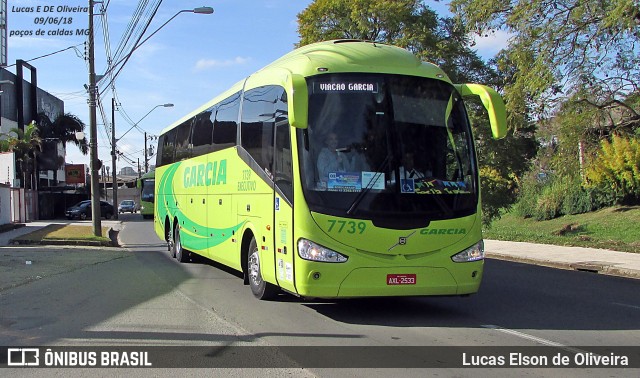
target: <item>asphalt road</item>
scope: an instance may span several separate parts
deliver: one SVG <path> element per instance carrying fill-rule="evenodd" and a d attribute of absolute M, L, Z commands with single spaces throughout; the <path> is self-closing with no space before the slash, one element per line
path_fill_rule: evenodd
<path fill-rule="evenodd" d="M 0 345 L 36 345 L 115 346 L 140 345 L 197 346 L 324 346 L 328 356 L 332 346 L 349 347 L 383 347 L 382 352 L 404 351 L 406 346 L 473 347 L 470 351 L 486 350 L 488 355 L 504 348 L 547 346 L 562 353 L 579 353 L 584 346 L 640 346 L 640 281 L 494 260 L 486 260 L 484 281 L 478 294 L 468 297 L 369 299 L 334 301 L 307 301 L 285 294 L 270 302 L 256 300 L 238 274 L 204 260 L 181 264 L 170 257 L 165 246 L 153 233 L 151 221 L 143 221 L 138 214 L 123 214 L 120 219 L 126 222 L 119 239 L 128 248 L 115 258 L 107 258 L 66 272 L 45 277 L 20 286 L 0 291 Z M 389 376 L 390 370 L 355 369 L 333 370 L 326 365 L 311 368 L 290 366 L 286 369 L 266 370 L 260 375 L 371 376 Z M 559 369 L 523 368 L 516 372 L 536 376 L 638 376 L 639 369 Z M 438 369 L 436 374 L 447 376 L 496 376 L 496 369 Z M 424 376 L 422 369 L 394 369 L 395 374 L 402 376 Z M 270 357 L 257 355 L 251 364 L 268 366 Z M 247 371 L 224 370 L 224 374 L 245 375 Z M 187 375 L 199 375 L 200 371 L 193 369 Z"/>

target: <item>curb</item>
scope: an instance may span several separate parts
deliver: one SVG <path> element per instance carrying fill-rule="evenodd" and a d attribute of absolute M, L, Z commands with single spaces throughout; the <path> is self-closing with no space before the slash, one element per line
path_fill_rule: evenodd
<path fill-rule="evenodd" d="M 9 232 L 19 228 L 21 228 L 27 226 L 23 223 L 7 223 L 9 224 L 4 224 L 0 225 L 0 233 Z"/>
<path fill-rule="evenodd" d="M 39 241 L 17 240 L 12 240 L 11 243 L 13 245 L 52 245 L 63 246 L 67 245 L 76 246 L 92 246 L 117 247 L 118 245 L 113 243 L 113 241 L 102 241 L 80 240 L 54 239 L 43 239 Z"/>
<path fill-rule="evenodd" d="M 110 227 L 107 233 L 110 240 L 108 241 L 85 240 L 69 239 L 53 239 L 31 240 L 22 240 L 18 238 L 11 239 L 9 242 L 10 245 L 43 245 L 66 246 L 82 246 L 105 247 L 119 247 L 121 246 L 118 239 L 118 235 L 120 231 Z"/>

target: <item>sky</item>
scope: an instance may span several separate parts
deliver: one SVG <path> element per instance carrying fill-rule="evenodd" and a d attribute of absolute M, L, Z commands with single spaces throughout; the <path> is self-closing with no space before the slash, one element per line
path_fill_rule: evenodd
<path fill-rule="evenodd" d="M 118 102 L 115 118 L 117 149 L 125 155 L 117 161 L 117 170 L 129 166 L 137 168 L 137 161 L 144 163 L 144 132 L 156 137 L 162 129 L 194 110 L 232 85 L 292 50 L 299 37 L 297 30 L 297 14 L 304 10 L 313 0 L 198 0 L 163 1 L 142 40 L 160 28 L 156 33 L 133 52 L 114 83 Z M 88 0 L 7 0 L 8 64 L 14 64 L 17 59 L 25 60 L 37 69 L 39 87 L 63 100 L 66 112 L 76 115 L 87 125 L 86 132 L 89 136 L 89 116 L 88 95 L 84 87 L 88 82 L 88 62 L 84 59 L 86 36 L 76 35 L 76 30 L 88 28 L 88 14 L 72 8 L 88 6 Z M 101 75 L 107 70 L 107 50 L 113 54 L 118 48 L 139 3 L 154 2 L 149 0 L 106 0 L 94 8 L 98 14 L 101 6 L 107 5 L 106 16 L 95 16 L 95 73 Z M 111 167 L 111 149 L 110 140 L 112 91 L 104 81 L 100 81 L 97 88 L 103 93 L 102 100 L 106 123 L 98 110 L 97 124 L 98 158 Z M 484 59 L 491 57 L 506 43 L 506 35 L 500 34 L 478 40 L 475 47 Z M 90 157 L 82 155 L 77 147 L 68 145 L 66 163 L 88 164 Z M 448 1 L 428 1 L 427 5 L 443 16 L 448 14 Z M 180 13 L 170 21 L 179 11 L 210 5 L 214 10 L 213 14 Z M 68 50 L 36 60 L 32 59 L 74 46 Z M 149 140 L 147 144 L 156 146 L 156 140 Z M 156 106 L 173 103 L 173 107 Z M 9 67 L 10 72 L 15 73 L 15 67 Z M 155 155 L 149 163 L 155 163 Z"/>

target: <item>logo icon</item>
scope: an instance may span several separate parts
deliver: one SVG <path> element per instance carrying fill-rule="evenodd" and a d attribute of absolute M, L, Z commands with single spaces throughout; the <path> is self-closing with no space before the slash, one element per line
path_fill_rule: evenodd
<path fill-rule="evenodd" d="M 7 366 L 39 366 L 39 348 L 8 348 L 7 359 Z"/>
<path fill-rule="evenodd" d="M 396 247 L 398 246 L 402 246 L 406 245 L 408 240 L 412 235 L 416 233 L 416 230 L 408 235 L 399 237 L 398 242 L 389 248 L 388 251 L 390 251 Z"/>
<path fill-rule="evenodd" d="M 400 179 L 401 189 L 401 193 L 415 193 L 415 183 L 414 179 Z"/>

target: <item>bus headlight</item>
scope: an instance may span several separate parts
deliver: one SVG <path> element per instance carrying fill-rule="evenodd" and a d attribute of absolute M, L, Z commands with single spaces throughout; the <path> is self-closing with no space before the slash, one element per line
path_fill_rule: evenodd
<path fill-rule="evenodd" d="M 300 257 L 306 260 L 325 262 L 341 263 L 347 261 L 348 257 L 341 254 L 337 252 L 319 245 L 315 243 L 305 239 L 300 239 L 298 242 L 298 253 Z"/>
<path fill-rule="evenodd" d="M 484 244 L 482 240 L 470 247 L 452 256 L 451 259 L 455 262 L 468 262 L 480 260 L 484 259 Z"/>

